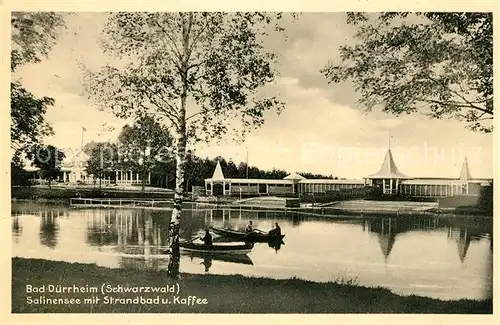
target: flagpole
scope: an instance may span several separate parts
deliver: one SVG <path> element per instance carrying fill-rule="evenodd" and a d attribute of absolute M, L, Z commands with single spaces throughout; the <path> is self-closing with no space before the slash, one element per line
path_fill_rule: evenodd
<path fill-rule="evenodd" d="M 247 149 L 246 160 L 246 179 L 248 179 L 248 151 Z"/>
<path fill-rule="evenodd" d="M 86 129 L 84 128 L 86 127 L 82 127 L 81 138 L 81 150 L 83 150 L 83 134 Z"/>

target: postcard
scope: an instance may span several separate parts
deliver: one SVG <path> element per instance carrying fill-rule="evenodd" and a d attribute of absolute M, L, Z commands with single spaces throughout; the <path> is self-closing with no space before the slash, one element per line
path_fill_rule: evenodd
<path fill-rule="evenodd" d="M 5 201 L 11 210 L 4 212 L 5 285 L 10 288 L 2 316 L 8 324 L 64 322 L 105 323 L 112 321 L 143 322 L 315 322 L 380 323 L 388 321 L 418 323 L 495 323 L 494 230 L 495 125 L 493 117 L 494 24 L 498 7 L 470 3 L 461 8 L 446 2 L 398 9 L 379 4 L 358 4 L 351 8 L 313 3 L 306 5 L 238 7 L 180 5 L 125 3 L 9 3 L 4 12 L 11 73 L 4 67 L 10 83 L 10 134 L 5 177 Z"/>

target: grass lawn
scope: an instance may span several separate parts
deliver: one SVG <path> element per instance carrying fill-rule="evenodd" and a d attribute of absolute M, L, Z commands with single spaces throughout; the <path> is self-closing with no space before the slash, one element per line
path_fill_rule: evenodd
<path fill-rule="evenodd" d="M 430 313 L 447 314 L 492 313 L 492 300 L 476 301 L 468 300 L 446 301 L 414 296 L 403 297 L 381 288 L 367 288 L 359 286 L 335 283 L 318 283 L 296 279 L 285 280 L 245 277 L 237 275 L 229 276 L 182 274 L 180 281 L 175 281 L 158 272 L 120 269 L 111 269 L 85 264 L 58 262 L 35 259 L 12 258 L 12 313 L 205 313 Z M 170 288 L 180 288 L 179 293 L 153 293 L 149 292 L 135 293 L 47 293 L 48 285 L 61 285 L 65 287 L 77 287 L 94 286 L 100 290 L 103 283 L 109 288 L 129 287 Z M 109 297 L 118 298 L 134 298 L 139 296 L 146 298 L 162 297 L 165 303 L 142 304 L 121 303 L 109 304 Z M 33 299 L 42 297 L 49 298 L 68 298 L 81 299 L 79 304 L 28 304 L 28 295 Z M 207 304 L 189 305 L 181 303 L 190 296 L 206 299 Z M 26 293 L 26 285 L 46 287 L 46 293 Z M 93 296 L 100 297 L 100 303 L 83 303 L 84 299 Z M 105 295 L 108 302 L 104 303 Z"/>

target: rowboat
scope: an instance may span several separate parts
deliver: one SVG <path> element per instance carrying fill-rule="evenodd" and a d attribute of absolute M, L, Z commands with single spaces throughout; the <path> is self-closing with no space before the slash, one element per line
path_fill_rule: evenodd
<path fill-rule="evenodd" d="M 253 242 L 265 242 L 279 240 L 283 239 L 286 235 L 277 235 L 262 233 L 255 232 L 247 233 L 226 229 L 211 227 L 210 229 L 215 233 L 219 235 L 233 238 L 236 240 L 246 241 Z"/>
<path fill-rule="evenodd" d="M 180 249 L 184 251 L 195 252 L 206 252 L 216 254 L 247 254 L 251 251 L 253 247 L 253 243 L 237 244 L 232 244 L 220 245 L 216 244 L 210 245 L 201 244 L 190 242 L 184 242 L 180 244 Z"/>
<path fill-rule="evenodd" d="M 241 264 L 249 265 L 253 265 L 253 262 L 249 256 L 244 254 L 219 254 L 208 252 L 196 252 L 190 251 L 192 252 L 185 252 L 184 254 L 193 258 L 193 257 L 200 258 L 204 259 L 204 261 L 209 260 L 221 261 L 225 262 Z"/>

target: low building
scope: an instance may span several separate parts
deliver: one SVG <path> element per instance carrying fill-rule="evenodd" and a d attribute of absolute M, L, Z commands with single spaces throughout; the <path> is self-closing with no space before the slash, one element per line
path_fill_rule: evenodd
<path fill-rule="evenodd" d="M 458 195 L 480 195 L 482 186 L 483 187 L 492 185 L 492 179 L 473 178 L 470 173 L 467 158 L 465 158 L 458 178 L 434 178 L 412 177 L 405 175 L 399 171 L 394 161 L 390 148 L 387 152 L 380 169 L 377 173 L 370 175 L 365 178 L 368 184 L 382 189 L 382 193 L 386 195 L 399 195 L 409 197 L 450 197 Z"/>
<path fill-rule="evenodd" d="M 361 179 L 307 179 L 296 173 L 291 174 L 282 179 L 257 179 L 225 178 L 220 163 L 217 164 L 212 177 L 205 180 L 205 193 L 209 196 L 249 196 L 268 195 L 293 196 L 301 194 L 320 194 L 356 190 L 369 186 L 381 189 L 382 194 L 390 196 L 395 195 L 409 197 L 441 198 L 462 195 L 480 195 L 483 188 L 492 185 L 493 179 L 472 178 L 470 173 L 467 158 L 465 158 L 459 177 L 455 178 L 433 178 L 411 177 L 400 172 L 389 148 L 378 172 Z"/>
<path fill-rule="evenodd" d="M 231 178 L 225 178 L 219 162 L 218 162 L 211 178 L 205 180 L 206 195 L 211 196 L 235 196 L 240 195 L 244 196 L 253 195 L 268 195 L 291 196 L 303 193 L 325 193 L 329 191 L 358 188 L 364 187 L 366 182 L 362 179 L 351 180 L 341 179 L 307 179 L 296 173 L 291 174 L 282 179 L 253 179 Z"/>
<path fill-rule="evenodd" d="M 59 175 L 54 181 L 58 183 L 73 184 L 92 184 L 99 183 L 99 180 L 86 172 L 86 167 L 89 156 L 83 151 L 78 151 L 74 156 L 65 158 L 61 164 Z M 142 183 L 139 172 L 131 170 L 115 169 L 117 170 L 109 170 L 105 172 L 105 176 L 101 180 L 101 184 L 106 185 L 112 184 L 121 185 L 129 185 L 140 184 Z M 25 170 L 30 173 L 34 183 L 39 184 L 44 184 L 47 182 L 39 176 L 39 168 L 30 166 L 26 166 Z M 149 171 L 144 184 L 149 185 L 151 182 L 151 175 Z M 70 149 L 68 152 L 72 152 Z"/>

